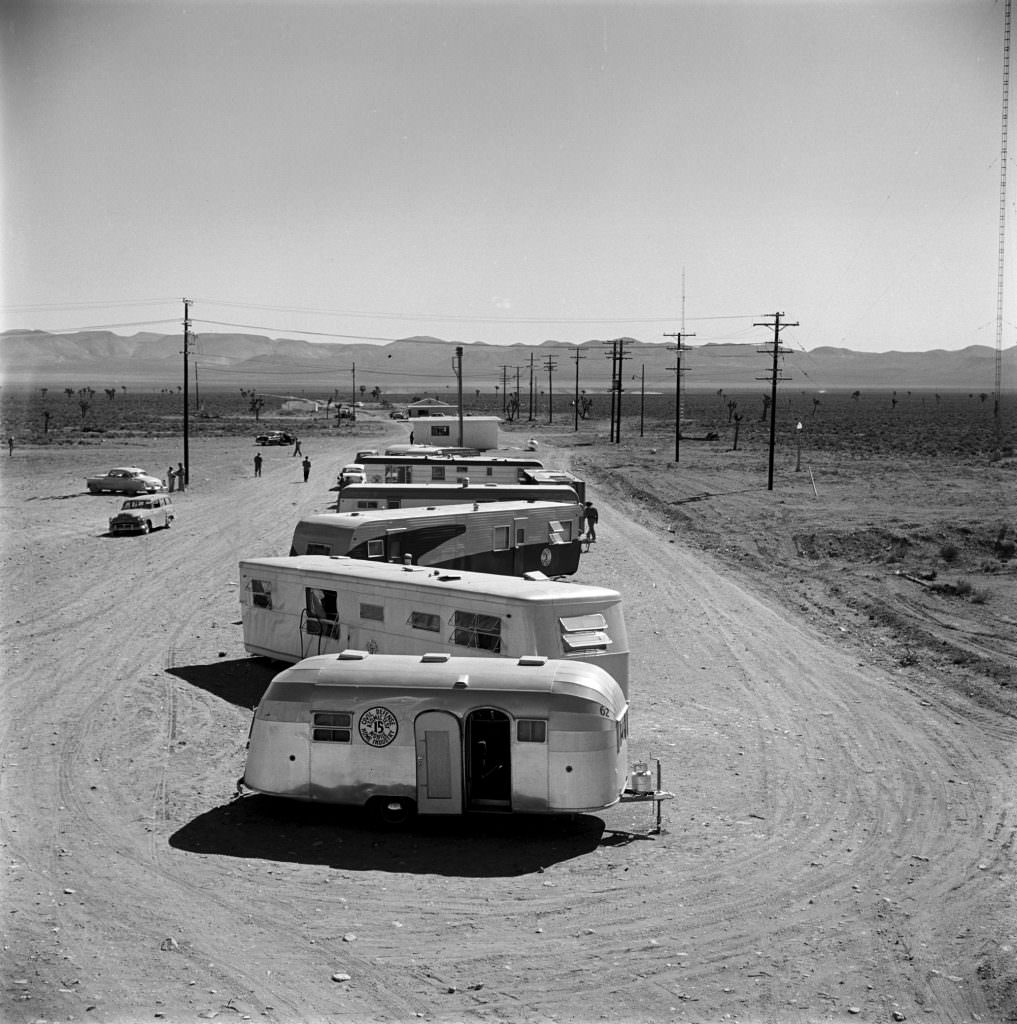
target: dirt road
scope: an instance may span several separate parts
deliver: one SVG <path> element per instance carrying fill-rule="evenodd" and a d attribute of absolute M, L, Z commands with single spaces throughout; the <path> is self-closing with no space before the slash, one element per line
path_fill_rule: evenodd
<path fill-rule="evenodd" d="M 3 1020 L 13 1022 L 232 1019 L 274 1021 L 931 1021 L 1017 1021 L 1013 779 L 1017 765 L 1017 723 L 944 692 L 914 692 L 897 676 L 861 660 L 855 647 L 837 646 L 691 549 L 638 525 L 625 505 L 600 500 L 599 538 L 577 578 L 622 590 L 632 650 L 632 755 L 659 758 L 674 801 L 665 806 L 663 835 L 647 837 L 650 807 L 630 804 L 571 820 L 428 821 L 400 834 L 377 833 L 356 814 L 233 799 L 251 714 L 273 670 L 244 656 L 235 583 L 239 557 L 285 553 L 297 515 L 326 508 L 335 469 L 353 456 L 353 445 L 309 453 L 314 464 L 308 484 L 288 449 L 266 449 L 263 477 L 253 478 L 251 441 L 226 439 L 192 445 L 192 480 L 172 529 L 132 538 L 105 536 L 106 518 L 119 501 L 84 493 L 85 472 L 123 463 L 162 467 L 179 455 L 157 441 L 101 450 L 101 456 L 25 450 L 1 467 L 4 544 L 2 775 L 4 878 Z"/>

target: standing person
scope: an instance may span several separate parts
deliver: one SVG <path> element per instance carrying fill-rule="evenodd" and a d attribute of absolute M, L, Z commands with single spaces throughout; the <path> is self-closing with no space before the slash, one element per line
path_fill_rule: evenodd
<path fill-rule="evenodd" d="M 176 474 L 172 465 L 170 465 L 167 476 L 168 493 L 174 493 L 176 482 Z"/>
<path fill-rule="evenodd" d="M 261 476 L 262 466 L 262 454 L 259 452 L 254 455 L 254 474 L 256 478 Z"/>
<path fill-rule="evenodd" d="M 585 505 L 584 513 L 584 517 L 586 525 L 586 539 L 592 542 L 596 542 L 596 525 L 599 520 L 599 513 L 593 503 L 588 501 Z"/>
<path fill-rule="evenodd" d="M 177 486 L 180 493 L 185 493 L 186 477 L 186 473 L 182 462 L 178 462 L 176 477 L 177 481 Z"/>
<path fill-rule="evenodd" d="M 13 436 L 8 437 L 9 456 L 13 456 L 14 444 L 14 440 Z"/>
<path fill-rule="evenodd" d="M 296 438 L 294 447 L 293 456 L 298 456 L 302 454 L 300 438 Z"/>
<path fill-rule="evenodd" d="M 311 467 L 311 462 L 309 458 L 305 456 L 302 463 L 303 471 L 303 478 L 304 482 L 308 481 L 310 471 Z"/>

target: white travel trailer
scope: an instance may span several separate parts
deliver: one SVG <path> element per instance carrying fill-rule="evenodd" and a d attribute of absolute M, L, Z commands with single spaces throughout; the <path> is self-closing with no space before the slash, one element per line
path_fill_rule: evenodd
<path fill-rule="evenodd" d="M 535 657 L 508 659 L 457 658 L 444 654 L 393 656 L 351 651 L 306 659 L 275 676 L 254 712 L 242 787 L 264 794 L 320 803 L 362 806 L 388 824 L 404 821 L 415 813 L 457 815 L 467 812 L 575 813 L 601 810 L 619 802 L 628 782 L 628 704 L 614 678 L 592 664 Z"/>
<path fill-rule="evenodd" d="M 544 470 L 542 464 L 538 459 L 513 456 L 499 456 L 467 455 L 432 452 L 425 454 L 390 454 L 365 456 L 363 463 L 367 482 L 374 483 L 422 484 L 431 483 L 458 483 L 465 479 L 478 483 L 493 483 L 512 484 L 528 482 L 527 472 Z"/>
<path fill-rule="evenodd" d="M 435 483 L 405 484 L 364 482 L 347 484 L 338 489 L 335 511 L 345 512 L 418 507 L 432 507 L 473 502 L 534 501 L 580 502 L 585 492 L 577 479 L 570 481 L 565 479 L 543 482 L 528 481 L 518 484 L 475 483 L 465 478 L 458 483 Z"/>
<path fill-rule="evenodd" d="M 299 556 L 245 559 L 239 563 L 239 591 L 244 648 L 251 654 L 293 663 L 311 656 L 352 648 L 387 654 L 418 655 L 442 651 L 456 656 L 517 658 L 528 655 L 595 663 L 614 678 L 624 694 L 628 695 L 629 649 L 620 593 L 603 587 L 553 581 L 537 573 L 522 578 L 481 573 L 458 572 L 338 557 Z"/>
<path fill-rule="evenodd" d="M 581 550 L 582 508 L 577 502 L 562 503 L 547 501 L 507 501 L 497 502 L 317 514 L 300 519 L 295 527 L 289 554 L 343 555 L 377 561 L 401 562 L 472 571 L 517 575 L 536 570 L 550 576 L 571 575 L 578 570 Z"/>

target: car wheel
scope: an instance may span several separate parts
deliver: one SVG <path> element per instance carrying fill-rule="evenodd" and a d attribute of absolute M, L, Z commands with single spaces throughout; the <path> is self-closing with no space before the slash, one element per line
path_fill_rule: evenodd
<path fill-rule="evenodd" d="M 142 527 L 142 533 L 147 534 L 151 531 L 151 521 L 146 521 Z"/>
<path fill-rule="evenodd" d="M 89 492 L 94 495 L 101 493 L 100 489 L 96 487 L 89 487 Z"/>
<path fill-rule="evenodd" d="M 394 798 L 378 797 L 373 800 L 370 807 L 370 813 L 375 822 L 385 828 L 395 828 L 406 824 L 415 816 L 416 806 L 414 801 L 406 798 Z"/>

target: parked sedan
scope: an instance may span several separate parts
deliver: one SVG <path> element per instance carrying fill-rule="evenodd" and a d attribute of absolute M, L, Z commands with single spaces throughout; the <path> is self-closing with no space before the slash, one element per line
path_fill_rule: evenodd
<path fill-rule="evenodd" d="M 105 474 L 87 478 L 87 488 L 93 495 L 104 492 L 137 494 L 144 493 L 154 493 L 164 489 L 163 481 L 138 467 L 118 467 L 110 470 Z"/>
<path fill-rule="evenodd" d="M 295 443 L 295 437 L 289 433 L 284 431 L 273 431 L 256 436 L 256 444 L 261 445 L 289 445 Z"/>
<path fill-rule="evenodd" d="M 109 520 L 109 531 L 114 534 L 139 532 L 147 533 L 156 528 L 161 527 L 169 528 L 175 517 L 172 501 L 168 495 L 156 495 L 149 497 L 130 498 L 124 501 L 120 511 Z"/>

